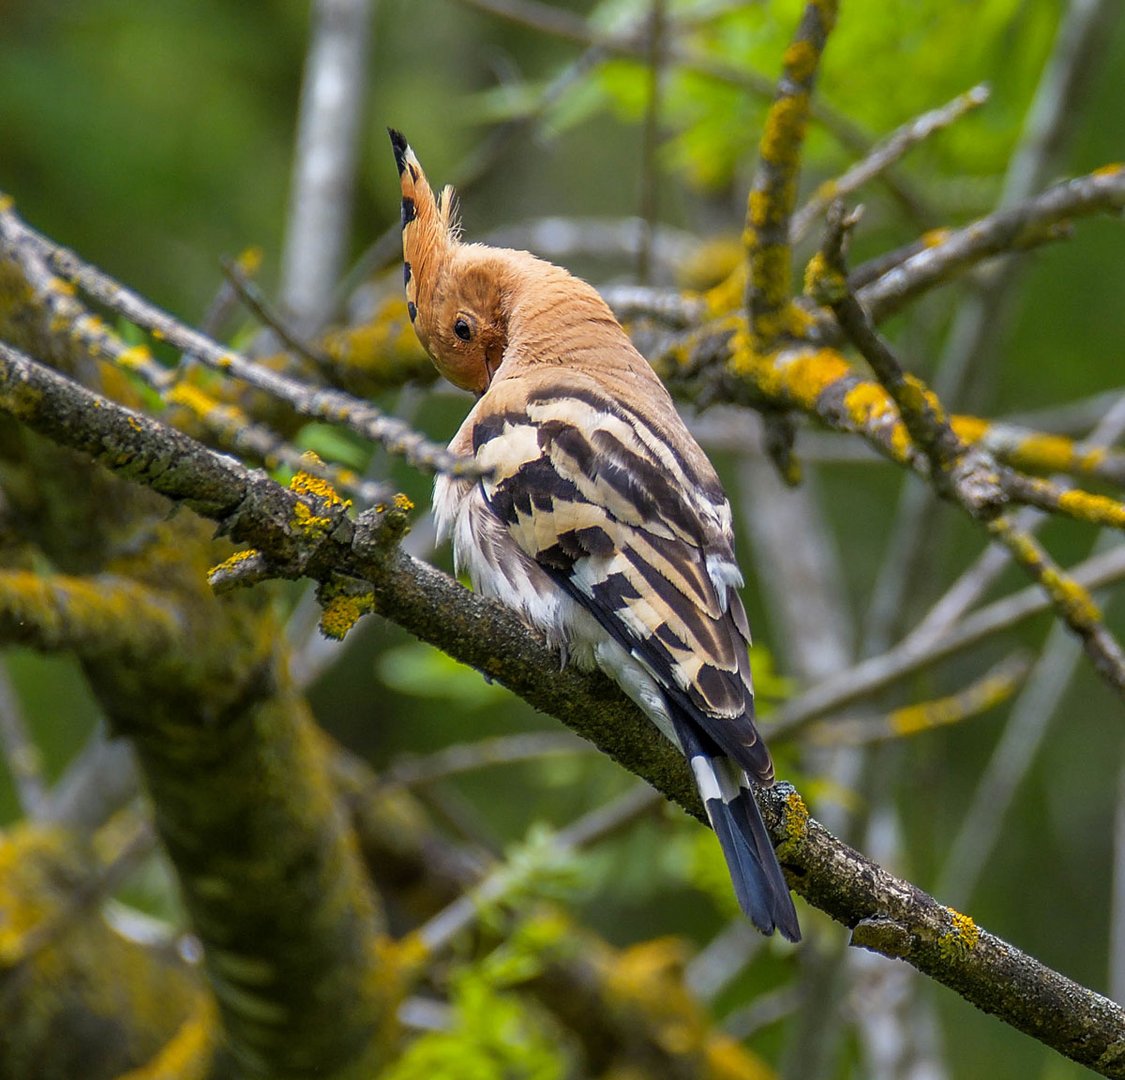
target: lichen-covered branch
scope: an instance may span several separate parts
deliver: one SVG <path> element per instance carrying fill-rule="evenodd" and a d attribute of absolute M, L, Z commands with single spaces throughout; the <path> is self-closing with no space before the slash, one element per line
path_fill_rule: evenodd
<path fill-rule="evenodd" d="M 160 364 L 146 345 L 128 345 L 118 333 L 76 299 L 73 288 L 52 273 L 40 251 L 28 244 L 18 248 L 19 264 L 30 294 L 24 298 L 33 307 L 38 307 L 52 329 L 52 342 L 62 342 L 77 355 L 101 358 L 138 377 L 163 399 L 190 434 L 201 429 L 208 441 L 256 461 L 271 469 L 280 466 L 311 469 L 370 506 L 390 496 L 386 490 L 358 476 L 353 470 L 321 462 L 311 465 L 301 460 L 301 452 L 264 424 L 255 423 L 241 407 L 219 399 L 188 371 L 178 373 Z M 10 225 L 11 215 L 0 207 L 0 234 Z"/>
<path fill-rule="evenodd" d="M 913 886 L 895 877 L 838 841 L 805 815 L 803 805 L 788 785 L 778 785 L 763 800 L 770 829 L 794 835 L 793 847 L 783 843 L 779 851 L 784 866 L 795 874 L 798 889 L 815 905 L 832 909 L 833 915 L 852 929 L 851 943 L 908 963 L 958 992 L 966 1000 L 1106 1077 L 1125 1077 L 1125 1060 L 1120 1051 L 1125 1042 L 1125 1010 L 1112 1001 L 1081 986 L 977 926 L 971 918 L 945 906 Z"/>
<path fill-rule="evenodd" d="M 969 449 L 955 433 L 934 393 L 916 377 L 906 373 L 894 352 L 875 330 L 868 316 L 849 287 L 843 260 L 843 244 L 852 220 L 846 219 L 839 203 L 835 214 L 830 215 L 829 232 L 812 285 L 815 296 L 830 305 L 843 331 L 859 350 L 891 397 L 914 444 L 922 449 L 930 463 L 930 476 L 938 491 L 960 505 L 973 519 L 984 523 L 990 533 L 1008 547 L 1017 563 L 1046 591 L 1060 617 L 1079 636 L 1097 671 L 1117 693 L 1125 698 L 1125 653 L 1106 626 L 1098 608 L 1086 590 L 1059 568 L 1036 540 L 999 512 L 1007 498 L 1021 494 L 1026 501 L 1052 488 L 1045 480 L 1030 484 Z M 1073 491 L 1036 503 L 1056 510 L 1075 500 Z M 1115 519 L 1118 525 L 1125 524 L 1125 510 Z"/>
<path fill-rule="evenodd" d="M 84 578 L 20 570 L 0 570 L 0 640 L 5 644 L 20 644 L 46 651 L 72 649 L 80 655 L 118 654 L 138 664 L 151 661 L 182 641 L 182 626 L 177 606 L 158 592 L 126 578 Z"/>
<path fill-rule="evenodd" d="M 789 700 L 772 715 L 766 728 L 768 735 L 775 741 L 781 733 L 792 734 L 809 724 L 842 708 L 872 696 L 901 680 L 949 656 L 969 648 L 1050 608 L 1051 600 L 1038 585 L 1028 587 L 979 609 L 933 635 L 927 634 L 921 642 L 910 636 L 886 652 L 862 661 Z M 1125 580 L 1125 544 L 1096 556 L 1073 568 L 1071 577 L 1089 591 Z"/>
<path fill-rule="evenodd" d="M 44 257 L 57 273 L 112 310 L 214 370 L 263 391 L 293 408 L 299 414 L 344 426 L 402 456 L 419 469 L 473 475 L 476 466 L 424 438 L 399 419 L 387 416 L 374 406 L 337 390 L 313 387 L 272 370 L 214 342 L 193 328 L 186 326 L 92 266 L 31 230 L 15 216 L 10 206 L 0 202 L 0 240 L 8 257 L 22 264 L 22 252 L 29 247 Z"/>
<path fill-rule="evenodd" d="M 951 695 L 898 708 L 881 717 L 836 719 L 822 722 L 811 729 L 808 736 L 815 742 L 822 745 L 854 745 L 913 736 L 940 726 L 962 723 L 1009 700 L 1021 686 L 1030 671 L 1031 663 L 1026 653 L 1021 652 L 1009 656 L 972 683 Z"/>
<path fill-rule="evenodd" d="M 783 71 L 775 99 L 768 112 L 759 147 L 759 160 L 748 200 L 744 238 L 749 269 L 745 303 L 751 338 L 757 352 L 769 352 L 784 337 L 796 334 L 800 321 L 790 303 L 792 256 L 790 241 L 790 219 L 795 205 L 800 157 L 808 121 L 812 89 L 823 49 L 836 21 L 837 3 L 831 1 L 808 3 L 795 36 L 785 54 Z"/>
<path fill-rule="evenodd" d="M 29 1077 L 111 1076 L 154 1059 L 188 1019 L 209 1009 L 209 997 L 199 977 L 173 956 L 158 954 L 116 933 L 96 910 L 75 911 L 76 902 L 86 908 L 97 894 L 102 867 L 89 841 L 59 827 L 41 827 L 23 823 L 0 833 L 0 1045 L 0 1080 L 25 1080 Z M 208 1065 L 212 1057 L 204 1046 L 198 1056 Z M 92 1015 L 100 1017 L 99 1026 L 80 1021 Z"/>
<path fill-rule="evenodd" d="M 367 1079 L 384 1049 L 382 1024 L 395 1005 L 369 977 L 381 922 L 352 837 L 338 814 L 308 708 L 289 685 L 276 643 L 282 638 L 271 607 L 246 594 L 234 601 L 215 600 L 205 582 L 213 531 L 187 514 L 168 519 L 166 504 L 124 497 L 136 489 L 117 484 L 114 514 L 103 517 L 105 529 L 130 521 L 130 548 L 115 552 L 114 570 L 134 583 L 142 617 L 150 589 L 171 614 L 163 630 L 156 624 L 146 650 L 127 647 L 123 632 L 107 631 L 110 649 L 77 618 L 74 630 L 36 643 L 74 648 L 113 731 L 129 736 L 137 754 L 161 839 L 178 872 L 183 900 L 204 946 L 207 969 L 219 1006 L 225 1042 L 246 1073 Z M 0 407 L 59 444 L 88 452 L 124 477 L 177 495 L 186 503 L 236 516 L 248 498 L 256 508 L 258 525 L 282 557 L 314 544 L 327 519 L 314 496 L 290 491 L 155 421 L 99 397 L 5 346 L 0 346 Z M 74 503 L 95 494 L 72 489 Z"/>

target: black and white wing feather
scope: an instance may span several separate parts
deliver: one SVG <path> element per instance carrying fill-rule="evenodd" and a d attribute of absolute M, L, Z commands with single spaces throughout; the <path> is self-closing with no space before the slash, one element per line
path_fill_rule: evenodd
<path fill-rule="evenodd" d="M 730 507 L 710 463 L 686 430 L 658 381 L 642 395 L 625 380 L 616 387 L 612 376 L 595 379 L 572 368 L 537 367 L 494 383 L 461 430 L 480 463 L 493 471 L 478 489 L 485 505 L 521 554 L 532 561 L 582 611 L 593 617 L 597 630 L 621 647 L 612 653 L 597 652 L 598 661 L 628 689 L 651 682 L 651 691 L 634 696 L 688 757 L 744 909 L 760 929 L 798 940 L 799 928 L 789 893 L 750 790 L 750 780 L 766 785 L 773 781 L 772 760 L 753 723 L 753 692 L 748 658 L 749 628 L 737 588 L 743 583 L 734 558 Z M 562 634 L 580 638 L 584 630 L 577 624 Z M 523 608 L 535 620 L 535 607 L 524 601 Z"/>

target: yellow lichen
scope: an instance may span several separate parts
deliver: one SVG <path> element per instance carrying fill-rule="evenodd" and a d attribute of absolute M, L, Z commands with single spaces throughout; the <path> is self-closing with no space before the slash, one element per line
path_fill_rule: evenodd
<path fill-rule="evenodd" d="M 982 419 L 971 416 L 958 415 L 951 418 L 951 427 L 958 438 L 967 443 L 974 443 L 980 440 L 989 429 L 989 423 Z"/>
<path fill-rule="evenodd" d="M 763 161 L 775 165 L 786 165 L 795 164 L 808 119 L 809 103 L 808 93 L 802 91 L 776 100 L 768 114 L 760 145 L 760 155 Z"/>
<path fill-rule="evenodd" d="M 214 1050 L 220 1031 L 216 1006 L 209 996 L 201 995 L 195 1010 L 183 1022 L 173 1037 L 154 1058 L 142 1066 L 120 1075 L 116 1080 L 203 1080 L 211 1074 Z"/>
<path fill-rule="evenodd" d="M 1015 462 L 1045 471 L 1068 471 L 1074 463 L 1074 445 L 1072 440 L 1062 436 L 1037 433 L 1022 439 L 1012 451 L 1011 458 Z"/>
<path fill-rule="evenodd" d="M 932 248 L 938 246 L 943 243 L 949 238 L 951 232 L 950 228 L 941 227 L 925 231 L 920 238 L 920 242 L 927 248 Z"/>
<path fill-rule="evenodd" d="M 1060 508 L 1072 516 L 1091 523 L 1125 529 L 1125 506 L 1113 499 L 1079 490 L 1071 490 L 1062 493 L 1058 500 Z"/>
<path fill-rule="evenodd" d="M 297 502 L 294 508 L 294 518 L 293 522 L 296 528 L 310 536 L 327 531 L 333 524 L 332 518 L 314 513 L 305 503 Z"/>
<path fill-rule="evenodd" d="M 1090 175 L 1094 177 L 1112 177 L 1125 170 L 1125 163 L 1109 163 L 1094 170 Z"/>
<path fill-rule="evenodd" d="M 821 183 L 816 190 L 813 199 L 818 202 L 827 203 L 836 198 L 838 190 L 838 183 L 834 178 Z"/>
<path fill-rule="evenodd" d="M 307 471 L 301 470 L 295 473 L 289 484 L 289 489 L 299 494 L 311 496 L 326 508 L 341 507 L 347 509 L 352 501 L 342 498 L 328 480 Z M 311 467 L 316 468 L 323 467 L 323 461 L 314 453 L 309 451 L 302 455 L 302 460 Z"/>
<path fill-rule="evenodd" d="M 254 245 L 243 250 L 238 256 L 236 261 L 239 269 L 248 276 L 255 276 L 260 270 L 264 256 L 264 251 L 260 246 Z"/>
<path fill-rule="evenodd" d="M 811 353 L 803 353 L 781 366 L 781 374 L 787 397 L 795 404 L 806 410 L 812 410 L 821 393 L 851 373 L 851 368 L 839 354 L 829 349 L 822 349 Z"/>
<path fill-rule="evenodd" d="M 357 597 L 342 593 L 331 598 L 322 610 L 318 628 L 324 636 L 333 640 L 343 640 L 364 612 L 361 600 Z"/>
<path fill-rule="evenodd" d="M 783 61 L 786 73 L 793 80 L 802 83 L 806 82 L 815 72 L 819 59 L 819 54 L 810 41 L 799 40 L 791 43 L 785 51 Z"/>
<path fill-rule="evenodd" d="M 779 848 L 779 853 L 783 854 L 793 845 L 799 844 L 807 838 L 810 814 L 807 806 L 798 792 L 794 789 L 787 794 L 785 801 L 785 811 L 782 822 L 784 838 Z"/>
<path fill-rule="evenodd" d="M 952 927 L 940 935 L 938 943 L 939 950 L 947 960 L 962 959 L 975 948 L 980 939 L 980 931 L 972 918 L 951 908 L 946 908 Z"/>
<path fill-rule="evenodd" d="M 787 244 L 766 244 L 757 246 L 751 254 L 751 271 L 754 287 L 767 308 L 779 308 L 788 300 L 790 284 L 791 252 Z"/>
<path fill-rule="evenodd" d="M 904 378 L 903 386 L 901 391 L 904 411 L 908 410 L 907 415 L 913 414 L 921 416 L 928 413 L 936 423 L 945 423 L 945 413 L 937 396 L 923 382 L 913 375 L 907 374 Z"/>
<path fill-rule="evenodd" d="M 410 498 L 403 493 L 397 493 L 393 498 L 393 502 L 396 509 L 403 512 L 411 512 L 414 508 L 414 504 Z"/>
<path fill-rule="evenodd" d="M 897 735 L 906 736 L 921 732 L 942 722 L 937 718 L 933 703 L 923 703 L 897 709 L 892 712 L 889 718 L 889 724 L 892 731 Z"/>
<path fill-rule="evenodd" d="M 206 417 L 213 409 L 217 408 L 219 403 L 211 396 L 196 386 L 181 382 L 171 388 L 165 397 L 168 403 L 181 406 L 187 408 L 201 419 Z"/>
<path fill-rule="evenodd" d="M 1107 457 L 1107 448 L 1093 448 L 1075 457 L 1075 468 L 1079 471 L 1089 473 L 1095 472 L 1104 465 Z"/>
<path fill-rule="evenodd" d="M 706 292 L 705 298 L 708 314 L 715 317 L 740 309 L 743 305 L 747 271 L 744 263 L 736 268 L 724 281 Z"/>
<path fill-rule="evenodd" d="M 1100 622 L 1102 618 L 1101 611 L 1087 590 L 1076 581 L 1065 579 L 1054 571 L 1044 571 L 1044 581 L 1053 597 L 1057 598 L 1073 621 L 1078 625 L 1084 627 L 1091 627 Z"/>
<path fill-rule="evenodd" d="M 133 370 L 143 367 L 153 362 L 153 356 L 148 346 L 143 344 L 138 344 L 122 350 L 117 354 L 116 363 L 122 367 Z"/>
<path fill-rule="evenodd" d="M 261 553 L 257 548 L 249 548 L 244 550 L 236 552 L 220 563 L 213 566 L 209 569 L 207 574 L 208 578 L 212 577 L 217 574 L 223 574 L 233 570 L 246 560 L 259 557 Z"/>
<path fill-rule="evenodd" d="M 913 445 L 909 434 L 904 424 L 898 422 L 891 430 L 889 446 L 894 460 L 905 463 L 908 459 Z"/>
<path fill-rule="evenodd" d="M 821 20 L 823 29 L 825 33 L 830 33 L 834 27 L 838 16 L 839 0 L 813 0 L 813 5 L 819 13 Z"/>
<path fill-rule="evenodd" d="M 767 212 L 769 205 L 769 199 L 766 192 L 754 189 L 749 193 L 747 216 L 748 221 L 754 228 L 760 228 L 767 223 Z"/>

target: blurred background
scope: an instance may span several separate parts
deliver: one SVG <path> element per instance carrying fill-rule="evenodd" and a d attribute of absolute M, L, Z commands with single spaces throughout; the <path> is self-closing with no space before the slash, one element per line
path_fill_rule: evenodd
<path fill-rule="evenodd" d="M 774 80 L 802 4 L 588 0 L 547 4 L 380 0 L 371 4 L 368 57 L 340 303 L 323 320 L 340 323 L 367 296 L 399 289 L 398 188 L 385 126 L 405 132 L 435 184 L 458 184 L 466 237 L 531 247 L 597 283 L 707 288 L 733 267 L 767 99 L 749 84 Z M 266 293 L 282 292 L 297 121 L 310 29 L 309 4 L 94 0 L 0 0 L 0 182 L 26 221 L 187 321 L 198 323 L 222 284 L 219 258 L 260 247 Z M 1045 680 L 1056 695 L 1020 696 L 960 723 L 868 748 L 813 746 L 805 735 L 773 741 L 779 776 L 797 784 L 815 812 L 862 850 L 1073 979 L 1122 1000 L 1125 978 L 1124 906 L 1113 879 L 1125 876 L 1125 780 L 1120 705 L 1080 655 Z M 1125 20 L 1117 2 L 1064 4 L 1055 0 L 848 0 L 826 54 L 818 94 L 833 118 L 810 129 L 802 194 L 854 162 L 858 146 L 986 81 L 989 102 L 916 148 L 895 171 L 901 191 L 869 185 L 853 262 L 989 212 L 1031 175 L 1033 191 L 1125 156 Z M 554 883 L 585 922 L 619 945 L 673 933 L 692 942 L 699 995 L 763 1056 L 791 1076 L 1078 1077 L 1084 1071 L 964 1004 L 955 995 L 876 958 L 839 960 L 847 931 L 798 902 L 808 941 L 798 949 L 741 934 L 716 845 L 677 810 L 656 808 L 574 859 Z M 882 652 L 910 629 L 982 549 L 981 536 L 955 509 L 920 500 L 915 481 L 844 439 L 802 428 L 796 447 L 807 477 L 798 504 L 814 513 L 829 589 L 780 590 L 762 520 L 787 499 L 760 453 L 753 415 L 720 408 L 693 419 L 735 502 L 768 739 L 769 711 L 815 678 L 794 626 L 835 627 L 841 660 Z M 413 761 L 432 812 L 466 842 L 501 852 L 540 822 L 558 828 L 628 789 L 634 780 L 597 754 L 560 743 L 515 764 L 426 777 L 424 763 L 442 747 L 524 732 L 562 732 L 561 726 L 375 616 L 336 650 L 317 644 L 310 598 L 297 586 L 279 590 L 320 723 L 382 769 Z M 1084 436 L 1105 412 L 1125 373 L 1125 225 L 1099 216 L 1004 268 L 1001 286 L 984 275 L 932 292 L 887 327 L 913 369 L 945 388 L 951 409 Z M 3 664 L 48 779 L 61 777 L 100 720 L 75 664 L 10 649 Z M 1043 614 L 849 708 L 849 720 L 957 692 L 1018 647 L 1066 654 Z M 470 401 L 442 389 L 411 385 L 384 392 L 379 403 L 443 440 L 453 433 Z M 425 509 L 430 481 L 338 434 L 310 429 L 306 444 L 393 481 Z M 900 1015 L 908 1048 L 891 1071 L 876 1071 L 869 1015 Z M 1051 521 L 1040 536 L 1065 566 L 1087 557 L 1096 539 L 1086 525 Z M 176 918 L 175 893 L 157 866 L 132 883 L 131 901 L 162 918 Z M 646 64 L 654 18 L 666 29 L 659 48 L 689 52 L 693 62 Z M 0 765 L 0 825 L 20 814 L 9 776 Z M 410 544 L 445 567 L 422 513 Z M 554 217 L 598 224 L 576 239 L 543 228 Z M 1011 568 L 997 578 L 982 603 L 1024 586 Z M 1110 626 L 1125 634 L 1125 604 L 1109 604 Z M 1034 127 L 1063 96 L 1066 103 L 1044 134 Z M 815 251 L 815 227 L 798 252 Z"/>

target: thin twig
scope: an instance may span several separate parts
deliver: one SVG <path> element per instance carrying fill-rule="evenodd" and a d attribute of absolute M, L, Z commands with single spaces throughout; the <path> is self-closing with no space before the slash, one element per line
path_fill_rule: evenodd
<path fill-rule="evenodd" d="M 617 35 L 606 35 L 594 30 L 585 20 L 535 0 L 461 0 L 467 5 L 538 31 L 590 46 L 611 54 L 643 61 L 645 54 L 643 23 Z M 732 65 L 679 43 L 683 36 L 681 20 L 676 20 L 670 28 L 668 57 L 674 67 L 735 88 L 764 101 L 772 100 L 777 89 L 773 80 L 741 65 Z M 839 144 L 858 158 L 870 153 L 873 140 L 852 121 L 823 102 L 814 100 L 809 105 L 809 116 L 823 127 Z M 922 222 L 933 218 L 933 213 L 918 194 L 900 178 L 886 171 L 878 177 L 911 221 Z"/>
<path fill-rule="evenodd" d="M 236 262 L 223 258 L 220 263 L 225 277 L 231 288 L 246 308 L 286 346 L 296 355 L 306 360 L 317 370 L 325 374 L 330 373 L 333 366 L 332 360 L 307 338 L 300 335 L 272 306 L 260 288 L 247 276 Z"/>
<path fill-rule="evenodd" d="M 428 784 L 450 776 L 500 765 L 539 760 L 548 757 L 582 754 L 591 750 L 590 745 L 568 733 L 550 732 L 537 732 L 493 737 L 446 747 L 429 755 L 399 759 L 382 775 L 385 783 L 412 786 Z"/>
<path fill-rule="evenodd" d="M 992 709 L 1010 698 L 1026 679 L 1031 667 L 1029 656 L 1023 651 L 1007 656 L 979 678 L 952 695 L 899 708 L 884 716 L 865 718 L 840 718 L 822 722 L 810 730 L 809 737 L 816 742 L 826 745 L 856 745 L 914 736 L 937 727 L 964 722 Z M 958 898 L 950 896 L 951 903 L 960 904 Z M 939 895 L 947 896 L 946 890 L 938 889 Z"/>
<path fill-rule="evenodd" d="M 500 902 L 514 888 L 522 884 L 522 874 L 514 873 L 507 864 L 501 864 L 484 877 L 476 886 L 455 900 L 416 931 L 417 938 L 431 953 L 443 949 L 480 917 L 482 909 Z M 649 813 L 659 802 L 659 795 L 646 785 L 637 783 L 623 795 L 585 815 L 554 835 L 551 840 L 552 848 L 561 856 L 587 847 L 630 824 L 639 817 Z"/>
<path fill-rule="evenodd" d="M 1111 165 L 1090 174 L 1063 182 L 1010 208 L 999 210 L 963 228 L 942 234 L 938 242 L 923 249 L 877 279 L 857 290 L 857 298 L 875 323 L 883 321 L 917 296 L 987 258 L 1023 249 L 1042 240 L 1067 219 L 1102 212 L 1116 213 L 1125 208 L 1125 166 Z"/>
<path fill-rule="evenodd" d="M 1020 783 L 1031 765 L 1048 727 L 1068 687 L 1080 654 L 1077 644 L 1061 625 L 1055 624 L 1051 629 L 1031 678 L 1011 711 L 1009 719 L 981 775 L 939 875 L 936 892 L 955 906 L 963 906 L 969 903 L 976 885 L 1002 832 L 1006 815 Z"/>
<path fill-rule="evenodd" d="M 1029 586 L 972 613 L 924 643 L 915 644 L 909 638 L 882 654 L 860 662 L 852 668 L 813 687 L 787 702 L 765 721 L 767 738 L 776 738 L 776 732 L 790 734 L 812 722 L 840 709 L 878 693 L 894 683 L 946 657 L 975 645 L 993 635 L 1007 630 L 1051 607 L 1051 602 L 1038 586 Z M 1125 544 L 1120 544 L 1110 551 L 1082 562 L 1071 569 L 1071 577 L 1086 589 L 1093 590 L 1125 579 Z"/>
<path fill-rule="evenodd" d="M 285 402 L 299 414 L 343 426 L 401 456 L 417 468 L 431 472 L 445 472 L 455 475 L 480 475 L 480 470 L 472 460 L 458 456 L 430 441 L 396 418 L 388 417 L 373 405 L 336 390 L 309 386 L 255 363 L 240 353 L 227 349 L 182 323 L 66 249 L 60 247 L 24 225 L 9 209 L 0 209 L 0 231 L 18 259 L 20 248 L 27 244 L 40 251 L 60 275 L 80 286 L 87 294 L 174 347 L 197 358 L 209 368 L 242 381 Z"/>
<path fill-rule="evenodd" d="M 946 105 L 923 114 L 901 126 L 879 142 L 860 160 L 839 177 L 821 184 L 805 205 L 793 215 L 789 233 L 790 244 L 796 244 L 835 199 L 847 196 L 866 184 L 901 158 L 920 142 L 955 122 L 987 101 L 990 91 L 986 85 L 980 84 L 961 94 Z"/>

